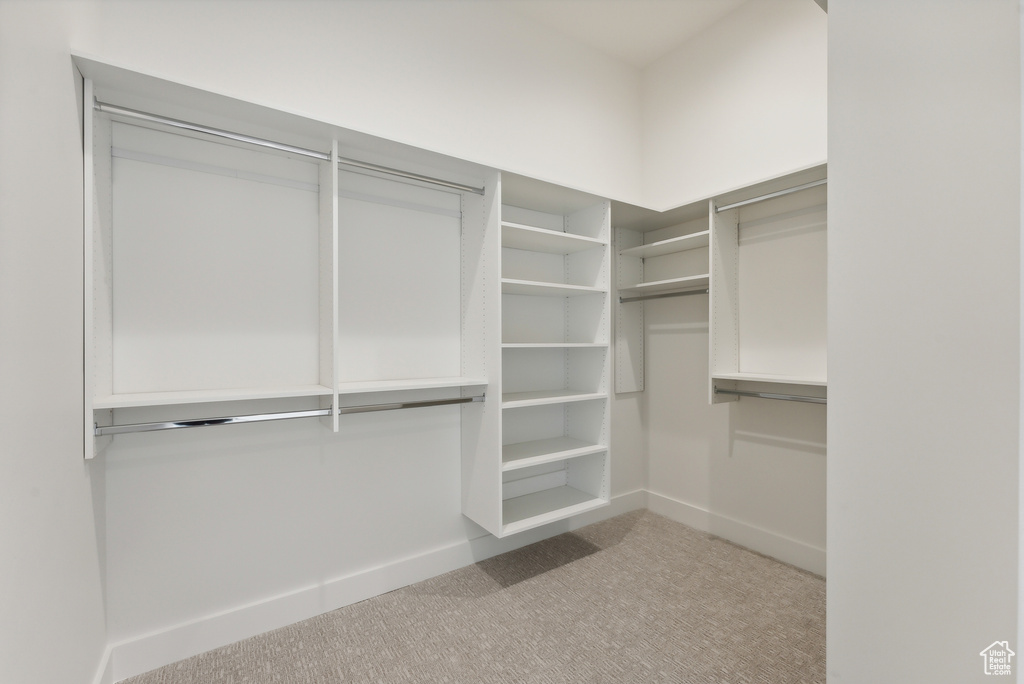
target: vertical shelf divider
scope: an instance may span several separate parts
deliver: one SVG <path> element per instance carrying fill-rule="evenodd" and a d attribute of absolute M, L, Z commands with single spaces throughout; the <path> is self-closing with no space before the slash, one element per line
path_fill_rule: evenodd
<path fill-rule="evenodd" d="M 95 288 L 95 271 L 98 262 L 93 255 L 100 241 L 97 232 L 102 228 L 96 213 L 100 210 L 96 200 L 97 190 L 94 147 L 95 141 L 95 111 L 92 106 L 94 98 L 94 84 L 92 79 L 85 78 L 83 85 L 84 195 L 83 294 L 84 327 L 83 348 L 83 397 L 84 459 L 93 459 L 113 440 L 111 436 L 95 437 L 94 428 L 96 421 L 94 410 L 97 371 L 94 357 L 96 353 Z"/>
<path fill-rule="evenodd" d="M 462 193 L 463 223 L 461 267 L 463 320 L 462 343 L 462 375 L 488 378 L 487 397 L 484 402 L 467 404 L 462 407 L 462 512 L 492 535 L 501 536 L 501 394 L 501 277 L 500 270 L 501 236 L 501 173 L 494 172 L 487 177 L 484 196 Z M 464 395 L 476 393 L 474 388 L 463 390 Z"/>
<path fill-rule="evenodd" d="M 709 204 L 710 238 L 709 260 L 710 286 L 709 365 L 711 378 L 709 378 L 709 404 L 738 401 L 737 395 L 717 395 L 714 390 L 716 382 L 713 378 L 715 373 L 728 372 L 734 373 L 738 370 L 738 213 L 735 209 L 718 213 L 713 200 Z M 718 381 L 727 389 L 735 389 L 735 382 Z"/>
<path fill-rule="evenodd" d="M 339 219 L 338 193 L 339 179 L 339 150 L 338 139 L 332 139 L 331 160 L 320 164 L 319 190 L 320 212 L 319 251 L 320 299 L 319 304 L 320 338 L 319 383 L 331 389 L 331 394 L 320 398 L 320 408 L 333 408 L 331 415 L 320 419 L 322 424 L 336 433 L 339 429 L 338 397 L 339 391 L 338 361 L 339 329 L 338 300 L 339 276 L 338 241 Z"/>
<path fill-rule="evenodd" d="M 639 392 L 644 391 L 645 382 L 644 367 L 644 307 L 643 302 L 620 303 L 616 297 L 615 340 L 616 367 L 615 372 L 615 389 L 616 393 Z M 623 250 L 639 246 L 643 241 L 641 232 L 622 228 L 615 228 L 616 272 L 616 295 L 620 289 L 631 286 L 643 281 L 643 262 L 642 258 L 620 254 Z"/>

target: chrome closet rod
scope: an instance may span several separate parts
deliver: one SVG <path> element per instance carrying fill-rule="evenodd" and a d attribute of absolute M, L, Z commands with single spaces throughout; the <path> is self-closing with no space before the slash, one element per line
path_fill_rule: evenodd
<path fill-rule="evenodd" d="M 714 211 L 717 213 L 778 197 L 826 184 L 828 179 L 822 179 L 801 185 L 756 197 L 720 207 L 716 206 Z"/>
<path fill-rule="evenodd" d="M 226 138 L 241 142 L 326 161 L 331 161 L 331 154 L 285 144 L 265 139 L 184 121 L 105 103 L 96 100 L 94 106 L 98 111 L 114 115 L 142 120 L 219 137 Z"/>
<path fill-rule="evenodd" d="M 332 416 L 333 408 L 309 410 L 200 419 L 105 426 L 94 426 L 95 436 L 158 431 L 175 429 L 246 423 L 263 422 L 289 419 Z M 469 403 L 484 401 L 485 396 L 477 396 L 446 399 L 399 402 L 348 407 L 341 407 L 336 411 L 340 414 L 348 414 Z"/>
<path fill-rule="evenodd" d="M 701 289 L 679 292 L 654 294 L 634 297 L 629 297 L 625 298 L 621 297 L 618 299 L 620 304 L 646 300 L 684 296 L 708 294 L 709 289 Z"/>
<path fill-rule="evenodd" d="M 340 407 L 337 412 L 341 415 L 391 410 L 458 404 L 482 402 L 486 399 L 484 395 L 464 397 L 449 399 L 426 400 L 369 405 L 365 405 L 349 407 Z"/>
<path fill-rule="evenodd" d="M 827 404 L 827 399 L 823 397 L 816 397 L 763 392 L 753 392 L 725 389 L 721 389 L 716 386 L 714 389 L 714 394 L 725 394 L 743 397 L 748 397 L 774 399 L 819 404 Z"/>
<path fill-rule="evenodd" d="M 485 194 L 485 189 L 414 173 L 402 170 L 343 157 L 339 157 L 339 166 L 350 166 L 381 173 L 458 190 L 481 195 Z"/>
<path fill-rule="evenodd" d="M 237 141 L 324 161 L 331 161 L 331 154 L 225 130 L 101 102 L 95 99 L 94 108 L 99 111 L 113 115 L 141 120 Z M 339 165 L 346 165 L 466 192 L 484 195 L 484 189 L 402 170 L 343 157 L 339 157 Z"/>

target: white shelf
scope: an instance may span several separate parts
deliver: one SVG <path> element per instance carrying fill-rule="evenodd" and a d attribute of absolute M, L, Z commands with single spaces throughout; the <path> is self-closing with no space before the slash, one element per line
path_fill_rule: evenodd
<path fill-rule="evenodd" d="M 627 256 L 645 258 L 660 256 L 696 249 L 709 246 L 710 231 L 706 230 L 700 232 L 655 242 L 650 244 L 625 249 L 620 252 L 620 256 Z"/>
<path fill-rule="evenodd" d="M 502 501 L 502 519 L 504 523 L 502 531 L 504 535 L 515 533 L 607 505 L 608 501 L 567 486 L 562 486 Z"/>
<path fill-rule="evenodd" d="M 463 377 L 439 377 L 435 378 L 406 379 L 373 381 L 343 382 L 339 384 L 339 394 L 348 394 L 410 390 L 433 389 L 460 387 L 487 386 L 487 380 L 483 378 Z"/>
<path fill-rule="evenodd" d="M 712 374 L 712 379 L 758 382 L 788 384 L 810 386 L 816 386 L 827 387 L 827 380 L 824 378 L 817 378 L 767 374 L 741 372 L 739 373 L 716 373 Z"/>
<path fill-rule="evenodd" d="M 709 274 L 701 274 L 692 276 L 642 283 L 618 290 L 620 295 L 640 295 L 690 289 L 705 288 L 709 286 Z"/>
<path fill-rule="evenodd" d="M 556 342 L 552 343 L 506 343 L 502 344 L 502 349 L 551 349 L 584 348 L 606 348 L 610 345 L 606 343 L 577 343 Z"/>
<path fill-rule="evenodd" d="M 510 393 L 502 394 L 502 408 L 516 408 L 592 400 L 608 398 L 606 393 L 581 392 L 574 390 L 547 390 L 541 391 Z"/>
<path fill-rule="evenodd" d="M 564 436 L 506 445 L 502 446 L 502 471 L 509 471 L 550 462 L 563 460 L 601 452 L 607 450 L 606 446 Z"/>
<path fill-rule="evenodd" d="M 540 296 L 559 296 L 564 297 L 606 293 L 604 289 L 593 287 L 511 279 L 502 279 L 502 294 L 509 294 Z"/>
<path fill-rule="evenodd" d="M 313 396 L 328 396 L 332 394 L 331 388 L 321 385 L 303 385 L 286 387 L 268 387 L 179 391 L 117 394 L 93 398 L 93 408 L 97 410 L 108 409 L 217 402 Z"/>
<path fill-rule="evenodd" d="M 539 228 L 511 222 L 502 222 L 502 246 L 517 249 L 556 254 L 567 254 L 607 245 L 605 241 L 593 238 Z"/>

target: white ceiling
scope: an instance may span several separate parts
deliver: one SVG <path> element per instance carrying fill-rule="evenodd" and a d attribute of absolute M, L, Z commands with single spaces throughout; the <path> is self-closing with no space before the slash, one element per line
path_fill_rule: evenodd
<path fill-rule="evenodd" d="M 669 53 L 689 39 L 743 4 L 748 0 L 509 0 L 506 5 L 512 10 L 532 20 L 545 25 L 638 68 L 642 68 Z"/>

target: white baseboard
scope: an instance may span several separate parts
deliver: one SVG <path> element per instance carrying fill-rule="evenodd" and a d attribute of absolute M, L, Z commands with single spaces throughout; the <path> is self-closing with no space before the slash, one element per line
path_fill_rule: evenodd
<path fill-rule="evenodd" d="M 702 531 L 711 533 L 739 545 L 769 556 L 824 577 L 826 570 L 826 554 L 825 550 L 765 529 L 721 515 L 663 495 L 647 491 L 647 508 L 653 512 Z"/>
<path fill-rule="evenodd" d="M 640 489 L 613 497 L 610 505 L 555 523 L 501 539 L 486 535 L 339 578 L 314 586 L 270 598 L 110 645 L 102 658 L 94 684 L 110 684 L 188 657 L 275 629 L 436 576 L 541 540 L 634 510 L 646 508 L 666 517 L 823 576 L 825 572 L 825 550 L 792 539 L 700 508 L 668 497 Z"/>
<path fill-rule="evenodd" d="M 572 518 L 501 539 L 486 535 L 366 570 L 293 592 L 273 597 L 148 634 L 138 636 L 109 646 L 94 684 L 108 684 L 247 638 L 275 629 L 442 574 L 570 530 L 646 506 L 647 496 L 643 489 L 613 497 L 610 505 Z"/>

